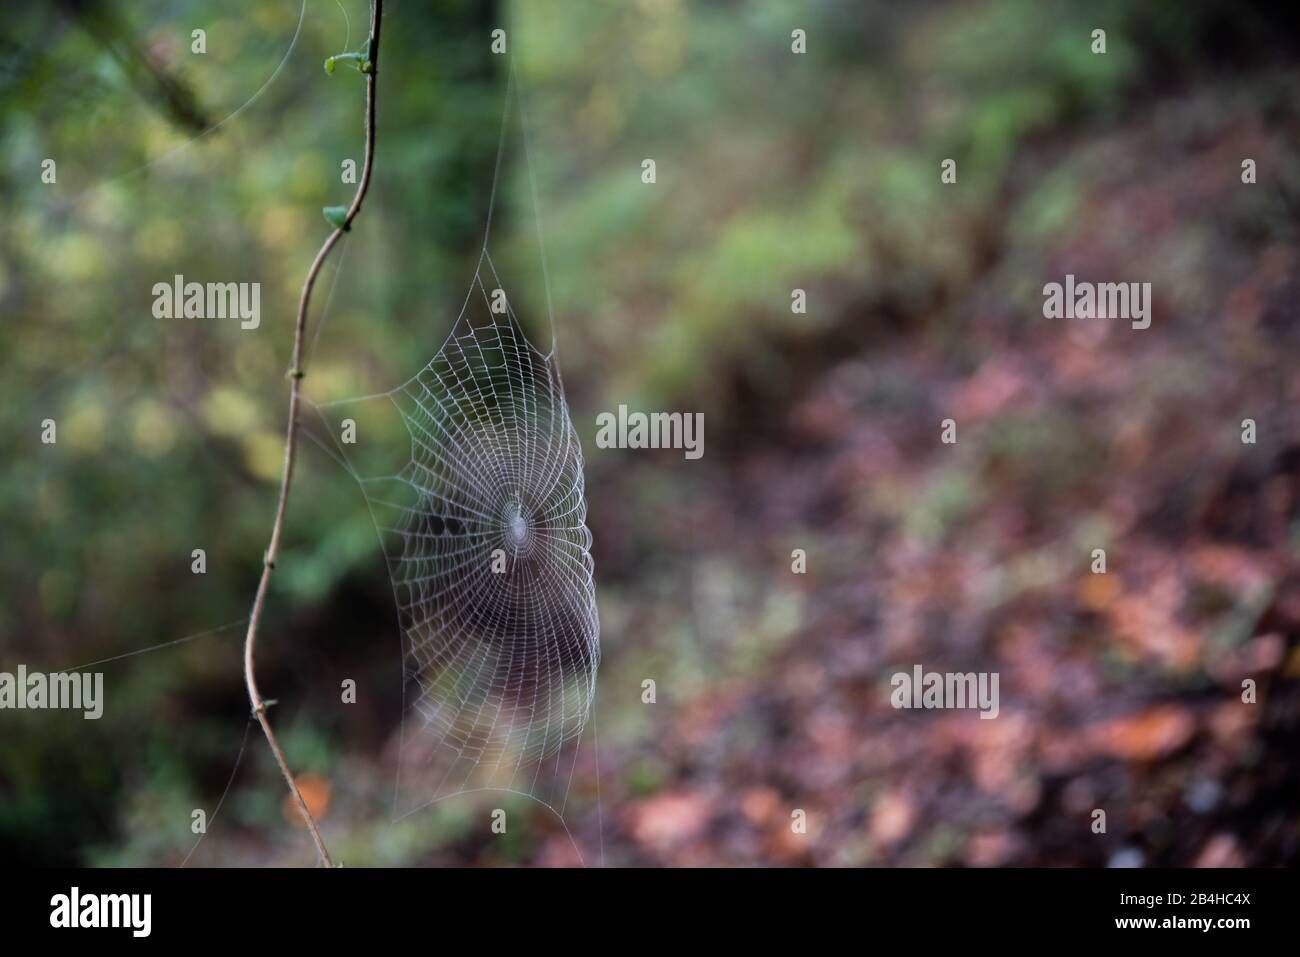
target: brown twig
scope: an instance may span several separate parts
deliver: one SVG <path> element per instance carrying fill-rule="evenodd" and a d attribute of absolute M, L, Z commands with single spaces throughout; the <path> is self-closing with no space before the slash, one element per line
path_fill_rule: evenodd
<path fill-rule="evenodd" d="M 274 756 L 313 840 L 322 864 L 331 868 L 332 860 L 266 716 L 267 704 L 260 694 L 255 680 L 254 651 L 258 628 L 283 530 L 296 453 L 301 383 L 305 373 L 302 364 L 302 353 L 311 294 L 324 261 L 357 214 L 369 188 L 375 145 L 375 93 L 382 8 L 382 0 L 372 0 L 366 83 L 365 151 L 362 175 L 355 195 L 340 226 L 330 234 L 312 262 L 303 287 L 296 317 L 292 363 L 289 374 L 291 380 L 284 462 L 278 502 L 261 576 L 250 616 L 244 651 L 244 671 L 250 702 Z"/>

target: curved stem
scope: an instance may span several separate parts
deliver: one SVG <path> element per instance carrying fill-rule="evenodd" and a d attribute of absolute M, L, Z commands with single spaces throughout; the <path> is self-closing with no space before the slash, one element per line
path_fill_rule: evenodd
<path fill-rule="evenodd" d="M 305 371 L 302 365 L 302 354 L 311 295 L 324 261 L 359 211 L 370 184 L 375 144 L 375 101 L 382 0 L 372 0 L 369 45 L 370 68 L 366 75 L 365 150 L 361 180 L 341 226 L 330 234 L 313 260 L 303 287 L 297 311 L 290 377 L 290 390 L 284 461 L 278 501 L 262 572 L 249 620 L 244 649 L 244 671 L 250 702 L 276 761 L 312 838 L 321 863 L 328 867 L 334 865 L 266 715 L 267 706 L 258 689 L 255 676 L 254 653 L 258 629 L 283 531 L 296 455 L 301 384 Z"/>

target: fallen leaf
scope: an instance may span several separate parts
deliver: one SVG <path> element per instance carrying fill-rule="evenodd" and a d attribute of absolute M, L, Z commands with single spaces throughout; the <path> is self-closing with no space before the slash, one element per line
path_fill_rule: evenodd
<path fill-rule="evenodd" d="M 1094 747 L 1100 752 L 1123 760 L 1138 761 L 1151 760 L 1174 752 L 1190 739 L 1196 727 L 1193 717 L 1184 709 L 1174 705 L 1162 705 L 1136 714 L 1109 720 L 1096 727 L 1092 739 Z"/>
<path fill-rule="evenodd" d="M 712 802 L 699 794 L 680 791 L 655 796 L 634 804 L 627 811 L 629 829 L 638 843 L 658 849 L 665 849 L 700 836 L 712 816 Z"/>
<path fill-rule="evenodd" d="M 305 773 L 295 778 L 298 788 L 313 818 L 319 823 L 328 814 L 331 798 L 331 791 L 328 781 L 322 776 L 312 773 Z M 300 825 L 302 820 L 300 811 L 296 801 L 292 795 L 286 794 L 282 803 L 283 816 L 294 825 Z"/>
<path fill-rule="evenodd" d="M 869 828 L 872 837 L 882 844 L 892 845 L 906 837 L 911 829 L 914 818 L 913 806 L 910 800 L 904 793 L 896 792 L 886 792 L 877 802 L 872 812 Z"/>

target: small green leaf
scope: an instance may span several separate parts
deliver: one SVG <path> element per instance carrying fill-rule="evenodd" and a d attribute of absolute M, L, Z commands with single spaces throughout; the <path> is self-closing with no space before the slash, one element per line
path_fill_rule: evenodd
<path fill-rule="evenodd" d="M 322 211 L 326 220 L 336 228 L 347 230 L 351 228 L 347 221 L 347 207 L 343 206 L 331 206 L 324 207 Z"/>
<path fill-rule="evenodd" d="M 359 52 L 351 52 L 333 55 L 324 61 L 324 68 L 327 74 L 334 74 L 336 63 L 341 61 L 350 63 L 360 71 L 367 72 L 365 66 L 370 63 L 366 54 Z"/>

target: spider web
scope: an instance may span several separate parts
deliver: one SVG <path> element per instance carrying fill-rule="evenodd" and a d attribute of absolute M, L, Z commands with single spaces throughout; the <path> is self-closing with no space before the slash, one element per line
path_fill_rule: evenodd
<path fill-rule="evenodd" d="M 515 310 L 514 283 L 506 284 L 490 252 L 492 219 L 513 104 L 535 218 L 536 201 L 513 65 L 509 77 L 483 246 L 460 313 L 441 348 L 417 374 L 388 393 L 317 405 L 345 467 L 361 486 L 383 546 L 403 639 L 405 711 L 423 734 L 409 735 L 404 722 L 399 774 L 431 804 L 455 793 L 486 788 L 519 791 L 541 801 L 561 818 L 577 759 L 576 747 L 566 776 L 561 767 L 561 748 L 581 735 L 592 712 L 600 650 L 581 448 L 570 418 L 552 332 L 550 350 L 544 354 L 531 343 Z M 398 469 L 376 473 L 367 460 L 394 446 L 393 435 L 410 453 Z M 550 296 L 539 218 L 536 252 L 550 320 Z M 337 441 L 347 417 L 357 424 L 354 446 Z"/>

